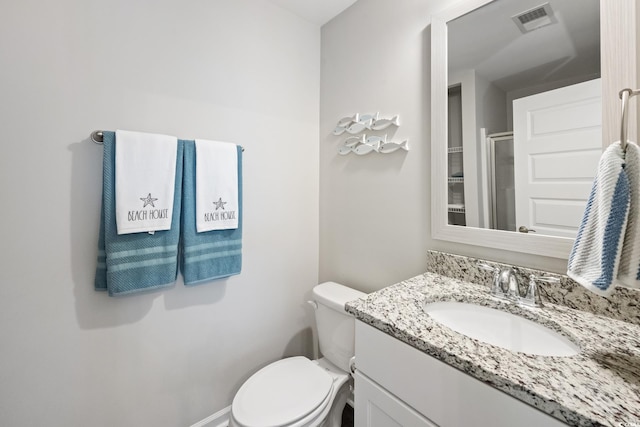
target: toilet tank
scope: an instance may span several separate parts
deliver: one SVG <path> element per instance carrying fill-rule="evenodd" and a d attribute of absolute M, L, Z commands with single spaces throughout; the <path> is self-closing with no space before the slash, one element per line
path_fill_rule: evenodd
<path fill-rule="evenodd" d="M 319 342 L 319 347 L 322 355 L 332 363 L 346 372 L 349 372 L 349 360 L 354 356 L 355 322 L 354 317 L 344 311 L 345 303 L 365 296 L 366 294 L 333 282 L 326 282 L 313 287 L 313 298 L 317 305 L 315 313 Z"/>

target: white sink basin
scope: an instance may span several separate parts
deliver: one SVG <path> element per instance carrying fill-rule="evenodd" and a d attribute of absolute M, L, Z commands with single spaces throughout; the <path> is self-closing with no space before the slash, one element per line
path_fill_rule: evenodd
<path fill-rule="evenodd" d="M 454 302 L 435 302 L 425 304 L 424 310 L 431 318 L 457 332 L 486 343 L 494 345 L 512 351 L 544 356 L 570 356 L 577 355 L 580 351 L 579 347 L 564 336 L 544 326 L 519 316 L 499 310 L 473 304 Z"/>

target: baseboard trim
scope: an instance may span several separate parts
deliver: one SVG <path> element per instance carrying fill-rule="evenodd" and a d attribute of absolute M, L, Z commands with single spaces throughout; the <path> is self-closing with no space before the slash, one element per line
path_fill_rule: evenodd
<path fill-rule="evenodd" d="M 232 406 L 229 406 L 194 424 L 189 427 L 227 427 L 229 423 L 229 414 Z"/>

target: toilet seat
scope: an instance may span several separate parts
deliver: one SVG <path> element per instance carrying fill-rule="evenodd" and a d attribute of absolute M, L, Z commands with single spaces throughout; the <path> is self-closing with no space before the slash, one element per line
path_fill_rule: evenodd
<path fill-rule="evenodd" d="M 304 357 L 291 357 L 273 363 L 263 368 L 250 377 L 242 386 L 234 398 L 232 405 L 232 415 L 235 422 L 244 427 L 269 427 L 296 425 L 313 419 L 324 410 L 330 402 L 333 389 L 333 379 L 331 375 L 317 364 Z"/>

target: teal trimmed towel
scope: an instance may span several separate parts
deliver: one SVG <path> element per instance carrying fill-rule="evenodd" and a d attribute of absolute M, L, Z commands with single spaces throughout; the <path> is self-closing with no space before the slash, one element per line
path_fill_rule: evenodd
<path fill-rule="evenodd" d="M 180 229 L 183 153 L 183 143 L 178 140 L 177 151 L 175 186 L 171 230 L 157 231 L 153 234 L 141 233 L 117 235 L 115 205 L 115 151 L 116 147 L 115 132 L 104 132 L 103 142 L 103 195 L 100 227 L 98 259 L 94 286 L 97 291 L 108 291 L 110 296 L 125 295 L 157 289 L 173 285 L 177 276 Z M 141 206 L 141 210 L 152 210 L 153 206 Z"/>
<path fill-rule="evenodd" d="M 242 257 L 242 221 L 243 217 L 242 196 L 242 150 L 240 146 L 236 146 L 237 152 L 238 174 L 238 228 L 234 229 L 208 231 L 197 233 L 196 228 L 196 158 L 195 141 L 184 141 L 184 166 L 182 204 L 182 232 L 180 265 L 184 279 L 185 285 L 194 285 L 217 279 L 235 275 L 241 273 Z"/>

